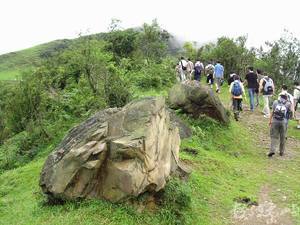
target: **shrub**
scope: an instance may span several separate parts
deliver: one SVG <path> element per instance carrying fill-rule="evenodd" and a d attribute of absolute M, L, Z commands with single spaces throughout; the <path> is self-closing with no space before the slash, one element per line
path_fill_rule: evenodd
<path fill-rule="evenodd" d="M 150 88 L 161 88 L 165 86 L 169 86 L 173 84 L 174 83 L 176 79 L 175 80 L 174 68 L 172 68 L 171 59 L 166 59 L 161 63 L 153 63 L 145 64 L 141 69 L 141 70 L 132 74 L 132 80 L 135 80 L 135 83 L 138 87 L 147 89 Z"/>

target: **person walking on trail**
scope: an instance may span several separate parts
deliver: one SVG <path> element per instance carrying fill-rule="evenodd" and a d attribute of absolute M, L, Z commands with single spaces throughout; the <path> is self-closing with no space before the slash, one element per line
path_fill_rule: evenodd
<path fill-rule="evenodd" d="M 281 93 L 286 93 L 288 102 L 291 104 L 291 109 L 290 113 L 286 116 L 288 116 L 287 121 L 292 118 L 294 118 L 295 114 L 294 101 L 294 97 L 290 94 L 288 93 L 288 89 L 287 85 L 283 84 L 282 86 Z"/>
<path fill-rule="evenodd" d="M 210 63 L 205 67 L 205 71 L 207 78 L 207 84 L 210 85 L 211 88 L 213 88 L 214 80 L 214 72 L 215 68 L 213 64 L 211 63 Z"/>
<path fill-rule="evenodd" d="M 294 84 L 294 89 L 293 93 L 294 101 L 294 111 L 297 111 L 298 105 L 299 103 L 300 105 L 300 87 L 299 82 L 295 81 Z"/>
<path fill-rule="evenodd" d="M 275 88 L 273 80 L 267 75 L 260 80 L 259 88 L 259 92 L 262 93 L 264 101 L 264 107 L 262 112 L 264 113 L 264 117 L 267 118 L 271 117 L 270 116 L 270 104 L 269 106 L 270 99 L 273 95 L 274 91 L 275 93 Z"/>
<path fill-rule="evenodd" d="M 237 122 L 240 117 L 239 115 L 242 110 L 242 106 L 243 94 L 246 99 L 246 97 L 245 92 L 243 84 L 240 80 L 240 78 L 238 75 L 234 75 L 234 80 L 230 85 L 229 92 L 231 93 L 234 116 L 234 117 Z"/>
<path fill-rule="evenodd" d="M 253 113 L 254 109 L 254 99 L 255 89 L 257 88 L 258 84 L 258 77 L 256 73 L 254 73 L 253 68 L 254 67 L 249 67 L 248 69 L 248 73 L 246 75 L 244 83 L 248 84 L 247 85 L 249 97 L 250 103 L 250 109 Z"/>
<path fill-rule="evenodd" d="M 294 101 L 294 105 L 295 119 L 299 121 L 298 122 L 297 128 L 300 129 L 300 114 L 298 111 L 297 113 L 298 104 L 300 104 L 300 87 L 299 82 L 295 81 L 294 84 L 294 89 L 293 93 Z"/>
<path fill-rule="evenodd" d="M 194 69 L 194 65 L 190 58 L 188 58 L 187 65 L 187 79 L 192 80 L 192 76 Z"/>
<path fill-rule="evenodd" d="M 183 58 L 185 57 L 181 57 L 180 61 L 179 62 L 179 63 L 181 67 L 180 71 L 181 77 L 181 82 L 184 82 L 186 80 L 187 68 L 187 61 Z"/>
<path fill-rule="evenodd" d="M 256 107 L 260 106 L 259 105 L 259 87 L 260 81 L 264 76 L 262 75 L 262 71 L 259 69 L 257 69 L 256 72 L 258 79 L 256 80 L 258 80 L 257 84 L 257 88 L 255 89 L 256 103 Z"/>
<path fill-rule="evenodd" d="M 195 63 L 194 68 L 194 78 L 196 81 L 200 81 L 201 79 L 201 74 L 204 69 L 203 63 L 198 59 L 197 60 Z"/>
<path fill-rule="evenodd" d="M 214 76 L 216 88 L 216 92 L 219 93 L 220 93 L 221 83 L 223 82 L 224 76 L 224 68 L 218 60 L 214 68 Z"/>
<path fill-rule="evenodd" d="M 286 136 L 287 128 L 287 119 L 288 114 L 291 109 L 291 105 L 289 101 L 288 102 L 288 97 L 286 92 L 281 92 L 279 95 L 279 100 L 275 100 L 272 107 L 272 111 L 270 115 L 269 125 L 270 127 L 270 133 L 271 141 L 270 152 L 268 153 L 268 157 L 272 157 L 275 153 L 276 147 L 278 144 L 278 140 L 279 142 L 279 148 L 280 156 L 283 156 L 285 151 Z"/>

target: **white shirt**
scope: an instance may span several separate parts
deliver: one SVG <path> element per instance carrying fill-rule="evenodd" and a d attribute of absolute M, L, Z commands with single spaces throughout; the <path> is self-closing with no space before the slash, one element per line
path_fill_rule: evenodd
<path fill-rule="evenodd" d="M 181 61 L 180 59 L 180 65 L 185 66 L 183 67 L 187 67 L 187 63 L 188 64 L 186 60 L 182 59 Z"/>
<path fill-rule="evenodd" d="M 198 60 L 195 64 L 195 68 L 197 66 L 201 66 L 199 67 L 204 68 L 203 63 L 202 63 L 199 61 Z"/>
<path fill-rule="evenodd" d="M 300 99 L 300 90 L 300 86 L 297 86 L 298 90 L 299 89 L 298 91 L 295 87 L 294 91 L 293 96 L 294 94 L 294 99 Z"/>
<path fill-rule="evenodd" d="M 190 70 L 190 72 L 194 69 L 194 65 L 193 62 L 189 61 L 187 63 L 187 68 L 189 72 Z"/>

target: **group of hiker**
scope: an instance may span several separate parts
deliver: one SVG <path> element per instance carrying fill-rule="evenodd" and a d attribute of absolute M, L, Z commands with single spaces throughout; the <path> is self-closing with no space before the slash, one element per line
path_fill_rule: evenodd
<path fill-rule="evenodd" d="M 253 112 L 259 105 L 260 96 L 263 96 L 263 107 L 262 112 L 265 118 L 269 119 L 271 143 L 270 150 L 267 156 L 272 157 L 275 153 L 275 149 L 278 141 L 280 142 L 279 147 L 280 157 L 284 154 L 288 121 L 291 119 L 297 119 L 298 123 L 297 128 L 300 128 L 300 118 L 296 118 L 296 113 L 298 105 L 300 102 L 300 89 L 299 82 L 294 82 L 294 86 L 293 95 L 289 93 L 287 85 L 282 85 L 277 99 L 272 104 L 270 108 L 270 104 L 275 95 L 275 86 L 274 82 L 270 76 L 259 69 L 254 70 L 254 67 L 249 67 L 244 80 L 236 73 L 232 72 L 229 76 L 228 83 L 232 101 L 231 107 L 233 111 L 235 120 L 239 121 L 240 113 L 243 109 L 242 105 L 243 99 L 247 100 L 245 89 L 245 85 L 248 91 L 250 111 Z M 224 67 L 218 60 L 215 65 L 211 62 L 204 67 L 204 65 L 198 58 L 194 64 L 190 59 L 185 60 L 182 56 L 176 66 L 176 72 L 178 81 L 183 82 L 194 79 L 196 82 L 200 82 L 202 75 L 206 74 L 206 83 L 212 88 L 215 83 L 217 93 L 221 93 L 221 87 L 224 81 Z"/>
<path fill-rule="evenodd" d="M 194 80 L 198 82 L 201 80 L 201 76 L 205 73 L 207 77 L 206 81 L 210 86 L 212 89 L 214 82 L 216 86 L 216 92 L 220 94 L 220 89 L 222 84 L 224 80 L 224 68 L 218 60 L 215 66 L 211 63 L 204 67 L 204 65 L 198 58 L 194 64 L 189 57 L 186 61 L 184 57 L 181 57 L 175 69 L 177 74 L 177 80 L 181 82 L 184 82 L 188 80 L 192 80 L 194 77 Z"/>

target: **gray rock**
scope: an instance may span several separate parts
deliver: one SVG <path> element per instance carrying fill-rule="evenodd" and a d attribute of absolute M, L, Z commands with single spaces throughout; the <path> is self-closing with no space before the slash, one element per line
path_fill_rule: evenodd
<path fill-rule="evenodd" d="M 114 108 L 101 111 L 86 121 L 71 130 L 54 152 L 48 156 L 41 173 L 40 181 L 40 185 L 43 191 L 49 198 L 60 199 L 91 198 L 103 198 L 115 202 L 125 200 L 137 196 L 146 191 L 160 191 L 165 185 L 166 181 L 172 172 L 178 168 L 180 139 L 178 128 L 170 123 L 169 113 L 166 109 L 164 99 L 160 97 L 158 98 L 148 98 L 132 102 L 121 109 Z"/>
<path fill-rule="evenodd" d="M 188 84 L 177 84 L 173 86 L 169 92 L 169 98 L 170 108 L 175 109 L 180 109 L 184 112 L 196 118 L 203 114 L 208 116 L 219 121 L 224 124 L 228 124 L 230 122 L 229 118 L 229 114 L 225 108 L 222 104 L 220 100 L 209 87 L 196 83 L 190 83 Z"/>
<path fill-rule="evenodd" d="M 170 117 L 171 122 L 176 126 L 177 126 L 179 130 L 179 134 L 181 139 L 188 138 L 192 136 L 192 131 L 190 127 L 176 115 L 175 111 L 169 109 Z"/>

